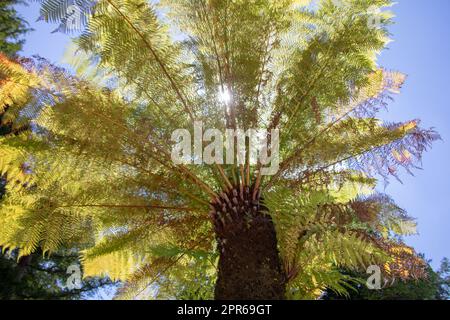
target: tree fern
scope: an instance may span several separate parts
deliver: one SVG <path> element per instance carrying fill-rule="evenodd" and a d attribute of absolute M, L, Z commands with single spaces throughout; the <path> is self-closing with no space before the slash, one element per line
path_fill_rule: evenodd
<path fill-rule="evenodd" d="M 402 167 L 409 173 L 420 165 L 421 156 L 439 136 L 433 129 L 422 129 L 418 120 L 392 124 L 382 123 L 376 116 L 400 90 L 406 76 L 377 67 L 376 56 L 389 42 L 387 28 L 393 19 L 388 12 L 374 13 L 369 9 L 390 6 L 389 0 L 322 1 L 318 8 L 308 7 L 309 1 L 267 0 L 237 1 L 163 1 L 156 6 L 143 0 L 42 1 L 41 14 L 46 21 L 61 23 L 59 30 L 76 34 L 71 52 L 78 75 L 72 75 L 39 57 L 19 60 L 0 59 L 0 111 L 7 109 L 11 123 L 31 123 L 31 129 L 0 140 L 0 171 L 8 173 L 7 195 L 1 205 L 0 246 L 20 248 L 25 255 L 40 247 L 49 255 L 62 246 L 82 246 L 85 275 L 106 275 L 126 282 L 118 297 L 123 298 L 213 297 L 211 282 L 216 281 L 214 297 L 224 297 L 239 276 L 245 277 L 240 293 L 246 298 L 317 298 L 327 287 L 344 294 L 352 280 L 339 272 L 340 268 L 363 269 L 372 264 L 381 265 L 386 276 L 404 279 L 422 277 L 426 264 L 396 238 L 414 232 L 414 222 L 386 196 L 374 193 L 378 179 L 400 178 Z M 261 163 L 251 164 L 247 157 L 244 165 L 175 165 L 170 159 L 171 133 L 182 127 L 192 132 L 194 121 L 202 121 L 204 126 L 221 130 L 257 128 L 280 129 L 280 169 L 270 178 L 261 175 Z M 80 10 L 79 25 L 68 25 L 72 4 Z M 256 263 L 258 258 L 271 262 L 249 271 L 240 262 Z M 224 282 L 225 269 L 239 270 Z M 267 285 L 268 290 L 252 289 L 256 283 Z M 381 22 L 377 28 L 368 22 L 375 18 Z M 228 101 L 219 98 L 228 92 Z M 277 278 L 275 282 L 257 280 Z M 173 40 L 174 29 L 180 36 Z"/>

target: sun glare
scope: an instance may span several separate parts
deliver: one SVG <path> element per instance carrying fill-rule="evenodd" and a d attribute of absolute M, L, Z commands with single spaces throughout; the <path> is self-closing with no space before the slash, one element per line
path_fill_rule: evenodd
<path fill-rule="evenodd" d="M 224 88 L 219 88 L 219 93 L 218 97 L 220 102 L 225 104 L 228 105 L 231 101 L 232 97 L 230 91 L 226 87 Z"/>

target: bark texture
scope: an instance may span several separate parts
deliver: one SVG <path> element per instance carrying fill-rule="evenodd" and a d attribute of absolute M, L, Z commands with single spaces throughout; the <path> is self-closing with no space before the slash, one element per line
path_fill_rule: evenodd
<path fill-rule="evenodd" d="M 258 193 L 249 188 L 238 187 L 224 194 L 213 203 L 215 210 L 211 213 L 214 224 L 220 255 L 218 269 L 218 277 L 215 289 L 215 299 L 220 300 L 242 299 L 259 300 L 279 300 L 285 298 L 286 282 L 286 277 L 281 266 L 274 224 L 263 205 Z"/>

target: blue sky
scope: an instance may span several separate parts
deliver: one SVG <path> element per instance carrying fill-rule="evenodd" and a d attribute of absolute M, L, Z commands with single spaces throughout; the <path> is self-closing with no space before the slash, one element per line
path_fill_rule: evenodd
<path fill-rule="evenodd" d="M 396 15 L 396 24 L 390 28 L 394 40 L 382 54 L 378 64 L 388 69 L 401 71 L 408 75 L 408 80 L 402 92 L 389 107 L 389 112 L 383 113 L 383 119 L 390 121 L 403 121 L 421 118 L 423 127 L 435 127 L 442 136 L 444 141 L 436 143 L 433 149 L 425 155 L 423 163 L 424 171 L 415 171 L 415 177 L 403 176 L 404 185 L 393 180 L 385 191 L 393 196 L 397 203 L 408 211 L 410 215 L 418 219 L 420 236 L 408 237 L 407 242 L 421 252 L 426 254 L 427 258 L 433 259 L 433 266 L 437 267 L 442 257 L 450 257 L 448 245 L 450 241 L 450 149 L 448 142 L 450 138 L 450 104 L 450 0 L 399 0 L 393 10 Z M 59 33 L 50 34 L 57 26 L 36 21 L 39 15 L 39 6 L 34 3 L 27 7 L 23 6 L 18 7 L 19 12 L 31 25 L 36 30 L 29 34 L 22 54 L 26 56 L 37 54 L 59 63 L 70 40 L 67 35 Z"/>
<path fill-rule="evenodd" d="M 399 121 L 419 118 L 424 127 L 436 127 L 444 140 L 435 144 L 432 150 L 425 154 L 423 164 L 424 171 L 415 171 L 415 177 L 406 176 L 402 177 L 403 185 L 393 181 L 386 191 L 393 196 L 397 203 L 408 211 L 410 215 L 418 219 L 420 235 L 409 238 L 408 243 L 434 260 L 434 267 L 445 256 L 450 257 L 450 202 L 450 167 L 449 163 L 450 157 L 450 110 L 449 106 L 450 80 L 450 1 L 446 0 L 400 0 L 393 10 L 396 15 L 396 24 L 390 29 L 394 40 L 380 58 L 379 63 L 386 68 L 401 71 L 409 76 L 401 93 L 389 108 L 389 112 L 383 115 L 388 121 Z"/>

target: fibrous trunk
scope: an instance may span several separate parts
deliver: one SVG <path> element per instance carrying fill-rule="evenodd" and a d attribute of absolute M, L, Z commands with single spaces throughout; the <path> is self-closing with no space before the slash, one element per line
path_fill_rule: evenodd
<path fill-rule="evenodd" d="M 214 224 L 220 255 L 218 267 L 218 277 L 215 289 L 215 299 L 220 300 L 240 299 L 263 300 L 269 300 L 285 299 L 286 278 L 281 266 L 274 224 L 263 205 L 258 192 L 250 188 L 241 186 L 223 193 L 220 198 L 215 200 L 213 204 L 215 208 L 211 214 Z"/>

